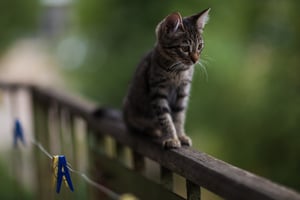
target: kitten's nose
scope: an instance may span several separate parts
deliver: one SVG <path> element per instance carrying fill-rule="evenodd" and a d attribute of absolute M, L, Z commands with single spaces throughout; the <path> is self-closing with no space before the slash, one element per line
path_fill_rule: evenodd
<path fill-rule="evenodd" d="M 198 61 L 199 57 L 200 56 L 196 53 L 190 53 L 190 57 L 194 64 L 195 63 Z"/>

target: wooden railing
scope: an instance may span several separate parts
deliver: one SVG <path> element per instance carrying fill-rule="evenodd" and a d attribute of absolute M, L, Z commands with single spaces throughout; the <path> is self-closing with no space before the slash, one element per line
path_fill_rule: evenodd
<path fill-rule="evenodd" d="M 49 126 L 49 111 L 56 110 L 56 117 L 54 117 L 54 123 L 59 124 L 63 121 L 68 126 L 71 133 L 71 141 L 67 151 L 72 151 L 72 161 L 78 160 L 78 150 L 74 142 L 74 122 L 77 117 L 86 123 L 87 152 L 89 167 L 89 175 L 96 181 L 120 193 L 130 192 L 134 194 L 140 199 L 201 199 L 201 188 L 205 188 L 210 191 L 225 199 L 234 199 L 255 200 L 259 199 L 300 200 L 300 194 L 292 190 L 246 171 L 233 166 L 204 153 L 195 150 L 191 148 L 185 147 L 178 149 L 164 150 L 159 143 L 141 135 L 137 135 L 127 132 L 119 112 L 114 111 L 114 116 L 104 115 L 96 119 L 92 114 L 96 108 L 95 104 L 72 97 L 65 93 L 32 85 L 10 84 L 0 83 L 0 88 L 9 92 L 13 92 L 21 88 L 25 89 L 31 94 L 34 116 L 35 137 L 45 146 L 49 149 Z M 49 188 L 42 186 L 45 184 L 44 177 L 44 169 L 47 169 L 47 164 L 39 159 L 40 155 L 36 155 L 39 165 L 37 173 L 38 197 L 43 200 L 49 198 Z M 186 182 L 186 195 L 180 196 L 174 192 L 174 174 L 182 176 Z M 90 189 L 87 195 L 89 199 L 106 199 L 101 191 L 94 189 Z M 157 181 L 145 177 L 146 171 L 159 171 L 159 172 Z M 63 142 L 64 132 L 62 130 L 56 141 Z M 60 145 L 62 150 L 67 145 Z M 153 167 L 159 170 L 152 170 Z"/>

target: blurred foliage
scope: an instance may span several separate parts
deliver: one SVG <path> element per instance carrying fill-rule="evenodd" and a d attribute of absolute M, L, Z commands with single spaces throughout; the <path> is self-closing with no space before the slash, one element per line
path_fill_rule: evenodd
<path fill-rule="evenodd" d="M 38 5 L 38 0 L 28 0 L 24 1 L 14 0 L 2 0 L 0 3 L 0 11 L 1 15 L 0 22 L 0 49 L 5 48 L 11 42 L 19 37 L 23 37 L 27 35 L 32 35 L 33 30 L 36 30 L 38 10 L 39 6 Z"/>
<path fill-rule="evenodd" d="M 0 199 L 5 199 L 9 200 L 14 199 L 19 199 L 26 200 L 33 199 L 32 194 L 24 189 L 25 188 L 21 186 L 20 183 L 10 176 L 8 174 L 10 173 L 6 170 L 8 169 L 7 166 L 4 166 L 4 163 L 0 162 L 0 175 L 1 179 L 0 184 Z"/>
<path fill-rule="evenodd" d="M 122 99 L 126 92 L 129 81 L 137 64 L 143 55 L 154 45 L 155 37 L 154 31 L 157 24 L 164 16 L 174 11 L 180 11 L 184 16 L 199 12 L 208 7 L 212 7 L 210 21 L 206 27 L 205 34 L 206 47 L 202 56 L 202 61 L 207 68 L 209 79 L 205 82 L 205 77 L 199 65 L 195 73 L 187 121 L 187 132 L 194 138 L 194 147 L 200 149 L 241 167 L 272 179 L 300 190 L 299 170 L 300 166 L 300 124 L 300 59 L 299 55 L 300 35 L 299 13 L 300 5 L 299 1 L 294 0 L 278 1 L 273 0 L 261 1 L 243 1 L 233 0 L 222 2 L 214 0 L 191 1 L 169 0 L 164 1 L 114 0 L 84 0 L 76 4 L 80 27 L 80 34 L 88 40 L 88 57 L 80 68 L 68 72 L 75 86 L 87 95 L 98 100 L 101 104 L 121 107 Z"/>

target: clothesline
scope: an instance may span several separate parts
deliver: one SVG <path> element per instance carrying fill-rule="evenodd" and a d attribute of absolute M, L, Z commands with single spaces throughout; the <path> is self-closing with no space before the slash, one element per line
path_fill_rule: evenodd
<path fill-rule="evenodd" d="M 56 179 L 56 184 L 59 184 L 59 188 L 57 185 L 57 193 L 59 193 L 60 189 L 61 181 L 63 180 L 68 187 L 73 191 L 73 187 L 71 179 L 68 175 L 68 170 L 74 174 L 75 174 L 82 178 L 90 185 L 96 188 L 105 194 L 110 198 L 116 200 L 137 200 L 137 199 L 134 195 L 127 193 L 123 194 L 119 194 L 104 186 L 94 181 L 88 176 L 84 173 L 71 167 L 71 164 L 66 161 L 66 165 L 64 166 L 64 164 L 60 163 L 60 158 L 61 158 L 65 159 L 64 155 L 54 155 L 54 156 L 48 151 L 46 149 L 41 143 L 34 138 L 31 138 L 29 141 L 35 146 L 46 156 L 52 161 L 52 168 L 57 170 L 54 170 L 54 176 L 57 180 Z M 19 120 L 15 120 L 14 135 L 14 145 L 16 149 L 18 146 L 18 141 L 21 141 L 24 145 L 25 143 L 23 129 L 21 124 Z M 60 166 L 60 164 L 62 164 L 61 167 L 66 167 L 65 168 L 60 170 L 58 166 Z M 62 178 L 59 180 L 57 179 Z M 56 160 L 55 162 L 53 161 Z"/>

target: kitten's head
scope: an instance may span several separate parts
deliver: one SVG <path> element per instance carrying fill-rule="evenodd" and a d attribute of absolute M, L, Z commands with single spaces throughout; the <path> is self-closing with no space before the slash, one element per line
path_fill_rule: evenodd
<path fill-rule="evenodd" d="M 201 52 L 204 46 L 202 34 L 204 27 L 208 20 L 208 15 L 210 8 L 199 13 L 189 17 L 182 18 L 180 13 L 173 13 L 169 15 L 162 21 L 158 25 L 156 29 L 157 43 L 164 55 L 173 60 L 177 62 L 181 62 L 186 65 L 191 65 L 195 64 L 198 60 Z"/>

